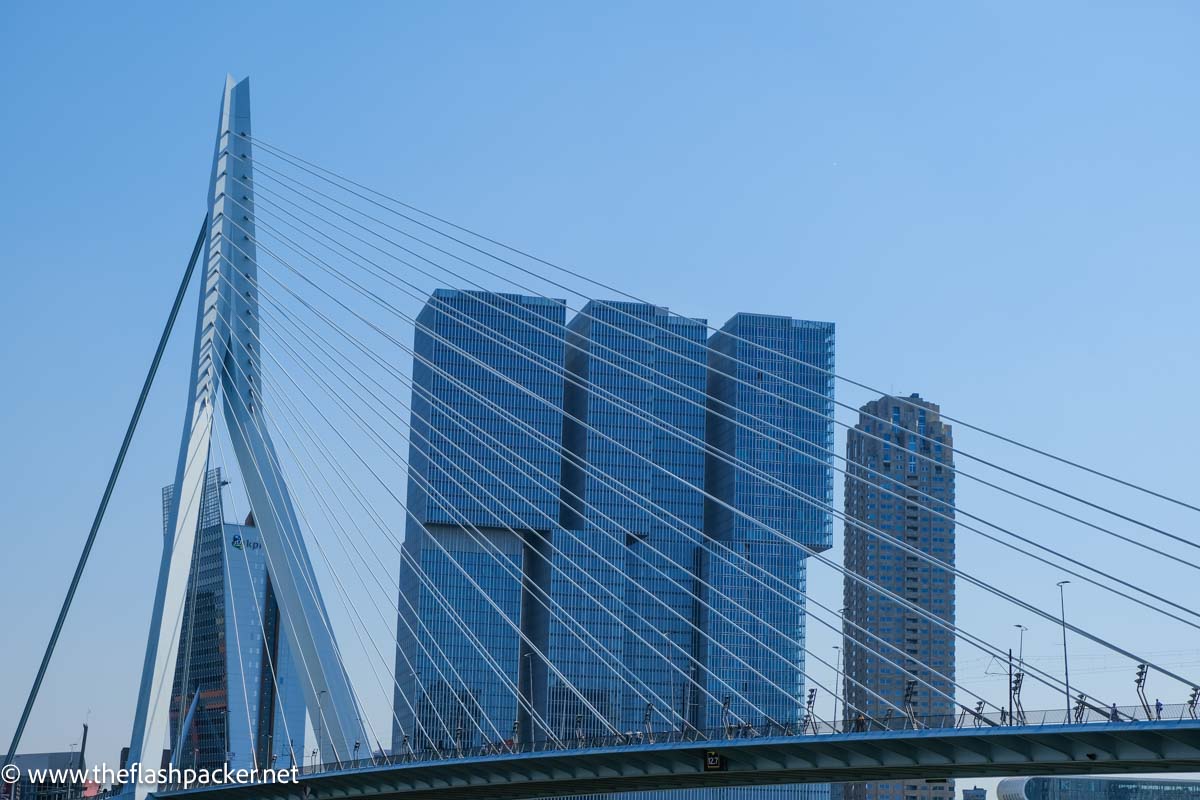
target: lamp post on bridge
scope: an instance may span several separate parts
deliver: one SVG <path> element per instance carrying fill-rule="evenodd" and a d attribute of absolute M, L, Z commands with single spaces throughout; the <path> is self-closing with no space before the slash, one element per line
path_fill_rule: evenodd
<path fill-rule="evenodd" d="M 1064 681 L 1066 705 L 1066 722 L 1070 723 L 1071 705 L 1071 699 L 1069 679 L 1069 667 L 1067 645 L 1067 630 L 1065 616 L 1065 597 L 1064 586 L 1071 582 L 1068 580 L 1063 580 L 1056 583 L 1060 591 L 1060 604 L 1062 628 L 1062 636 L 1064 663 Z"/>
<path fill-rule="evenodd" d="M 322 703 L 322 697 L 328 692 L 325 690 L 320 690 L 317 695 L 318 715 L 316 729 L 316 744 L 318 749 L 322 747 L 321 737 L 322 733 L 323 710 Z"/>
<path fill-rule="evenodd" d="M 534 691 L 534 682 L 532 668 L 532 652 L 527 652 L 522 655 L 525 662 L 528 681 L 527 709 L 529 720 L 529 730 L 527 734 L 529 738 L 530 745 L 533 746 L 535 728 L 533 695 Z M 518 716 L 520 712 L 520 703 L 518 697 Z"/>
<path fill-rule="evenodd" d="M 835 670 L 834 699 L 833 719 L 832 720 L 835 727 L 838 725 L 839 719 L 838 715 L 839 695 L 839 688 L 838 686 L 841 682 L 841 667 L 842 651 L 841 647 L 836 645 L 832 647 L 836 652 Z"/>

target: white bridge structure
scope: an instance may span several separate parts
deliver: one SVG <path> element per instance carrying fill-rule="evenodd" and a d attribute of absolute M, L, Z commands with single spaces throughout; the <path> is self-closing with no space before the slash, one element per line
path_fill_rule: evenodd
<path fill-rule="evenodd" d="M 224 648 L 265 647 L 276 627 L 287 641 L 309 728 L 253 737 L 269 720 L 224 727 L 223 747 L 259 769 L 297 767 L 300 784 L 128 787 L 134 796 L 247 798 L 344 797 L 480 800 L 690 788 L 893 781 L 935 786 L 959 776 L 1200 771 L 1199 667 L 1158 658 L 1110 633 L 1117 612 L 1069 622 L 1062 588 L 1070 582 L 1186 641 L 1200 629 L 1194 584 L 1196 537 L 1149 519 L 1149 508 L 1190 516 L 1199 506 L 947 415 L 920 397 L 893 397 L 834 371 L 832 324 L 744 313 L 717 329 L 434 215 L 258 138 L 251 127 L 249 81 L 228 79 L 222 97 L 202 233 L 179 295 L 200 266 L 189 393 L 129 751 L 129 764 L 179 763 L 205 692 L 177 680 L 199 571 L 203 504 L 210 475 L 261 546 L 274 611 L 225 609 Z M 1062 635 L 1063 669 L 1026 659 L 955 620 L 956 586 Z M 954 539 L 970 535 L 1059 582 L 1054 608 L 1041 608 L 1023 587 L 954 556 Z M 1029 533 L 957 506 L 956 478 L 1048 515 L 1075 538 Z M 955 446 L 954 429 L 1116 488 L 1101 500 Z M 1067 635 L 1128 667 L 1129 696 L 1109 697 L 1066 668 Z M 179 307 L 177 301 L 9 755 L 16 749 Z M 1008 669 L 1002 697 L 977 689 L 956 672 L 955 645 Z M 277 656 L 260 657 L 261 674 L 239 677 L 243 701 L 222 711 L 255 707 L 251 692 L 281 691 Z M 836 601 L 807 592 L 807 569 L 832 571 L 846 589 Z M 834 660 L 813 650 L 805 632 L 823 626 L 840 644 Z M 835 522 L 862 545 L 853 558 L 831 558 Z M 837 381 L 882 398 L 861 408 L 834 400 Z M 832 506 L 835 474 L 848 486 L 845 509 Z M 1025 710 L 1031 686 L 1055 711 Z M 850 430 L 844 457 L 832 445 L 837 425 Z M 1105 558 L 1129 552 L 1129 570 L 1115 571 Z M 1144 565 L 1161 563 L 1163 580 L 1146 581 Z M 1116 509 L 1116 499 L 1133 496 L 1146 507 Z"/>

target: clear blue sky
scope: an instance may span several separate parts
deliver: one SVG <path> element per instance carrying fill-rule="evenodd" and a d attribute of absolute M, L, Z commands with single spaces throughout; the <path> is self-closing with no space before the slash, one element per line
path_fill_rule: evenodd
<path fill-rule="evenodd" d="M 719 322 L 741 309 L 836 321 L 839 370 L 893 392 L 918 391 L 956 414 L 1195 499 L 1194 406 L 1200 193 L 1200 11 L 1194 4 L 894 3 L 491 3 L 391 4 L 77 4 L 69 8 L 9 3 L 0 10 L 0 63 L 6 76 L 5 175 L 0 210 L 0 360 L 7 390 L 0 393 L 0 734 L 6 744 L 203 213 L 217 103 L 226 72 L 252 76 L 256 132 L 312 159 L 686 313 Z M 160 544 L 159 489 L 173 475 L 190 340 L 182 335 L 173 342 L 23 750 L 66 749 L 91 710 L 94 759 L 114 761 L 128 734 Z M 1126 613 L 1081 586 L 1070 601 L 1084 619 L 1145 649 L 1196 662 L 1196 640 Z M 1107 551 L 1085 533 L 960 484 L 960 504 L 1102 561 Z M 1048 609 L 1057 605 L 1053 572 L 1030 569 L 961 535 L 960 563 L 1017 587 Z M 960 620 L 1007 644 L 1017 621 L 1031 625 L 1025 652 L 1057 666 L 1057 631 L 961 594 Z M 1197 520 L 1040 465 L 1043 475 L 1112 500 L 1190 535 Z M 1195 585 L 1119 558 L 1109 565 L 1164 584 L 1185 601 Z M 1097 659 L 1095 681 L 1130 697 L 1131 674 Z M 959 674 L 999 693 L 976 656 L 962 654 Z M 840 606 L 840 581 L 814 571 L 809 587 Z M 959 445 L 1034 465 L 962 432 Z M 840 386 L 840 398 L 857 405 L 869 397 Z"/>

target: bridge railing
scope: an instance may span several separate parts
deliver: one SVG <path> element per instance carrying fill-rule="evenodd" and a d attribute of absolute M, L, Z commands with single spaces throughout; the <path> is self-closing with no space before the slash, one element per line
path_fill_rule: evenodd
<path fill-rule="evenodd" d="M 1145 722 L 1196 719 L 1196 707 L 1186 704 L 1173 704 L 1147 709 L 1141 706 L 1105 707 L 1087 700 L 1068 712 L 1065 708 L 1018 713 L 1015 720 L 1007 711 L 980 713 L 962 706 L 957 713 L 926 715 L 886 715 L 876 718 L 859 717 L 833 722 L 812 718 L 791 723 L 732 724 L 705 729 L 694 728 L 632 731 L 616 734 L 558 736 L 524 743 L 507 740 L 491 742 L 434 742 L 418 747 L 404 746 L 400 752 L 332 762 L 304 764 L 299 770 L 302 775 L 351 771 L 390 766 L 443 761 L 464 758 L 503 757 L 523 753 L 585 750 L 603 748 L 685 743 L 703 745 L 722 741 L 775 737 L 862 735 L 885 732 L 971 728 L 996 729 L 1015 726 L 1032 727 L 1051 727 L 1069 724 L 1109 724 L 1115 722 Z M 190 788 L 171 784 L 166 790 Z M 276 762 L 266 766 L 279 769 L 284 766 Z"/>
<path fill-rule="evenodd" d="M 1036 727 L 1062 726 L 1068 724 L 1105 724 L 1115 722 L 1144 722 L 1195 719 L 1196 709 L 1188 704 L 1173 704 L 1147 710 L 1141 706 L 1104 707 L 1090 700 L 1068 712 L 1065 708 L 1018 713 L 1015 719 L 1006 711 L 978 713 L 973 709 L 961 708 L 955 713 L 910 716 L 895 714 L 875 718 L 857 717 L 836 722 L 812 719 L 788 723 L 733 724 L 705 729 L 693 728 L 633 731 L 617 734 L 559 736 L 523 743 L 506 740 L 491 742 L 468 741 L 431 743 L 420 747 L 408 747 L 399 752 L 343 761 L 309 764 L 301 768 L 301 774 L 313 774 L 465 758 L 500 757 L 522 753 L 583 750 L 600 748 L 679 743 L 706 743 L 737 739 L 868 734 L 892 731 L 972 728 L 989 729 L 1015 726 Z"/>

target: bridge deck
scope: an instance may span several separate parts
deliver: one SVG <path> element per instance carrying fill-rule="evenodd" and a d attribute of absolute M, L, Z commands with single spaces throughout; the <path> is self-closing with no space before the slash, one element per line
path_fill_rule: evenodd
<path fill-rule="evenodd" d="M 425 800 L 510 800 L 603 792 L 794 783 L 1089 773 L 1200 772 L 1200 721 L 1188 719 L 1177 721 L 949 729 L 765 737 L 704 742 L 678 742 L 532 752 L 381 765 L 304 775 L 300 787 L 288 784 L 209 787 L 159 792 L 158 797 L 285 799 L 299 796 Z M 726 770 L 704 771 L 705 753 L 711 750 L 723 757 Z"/>

